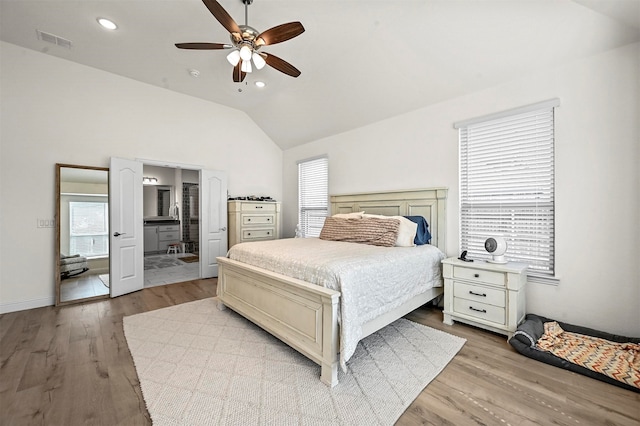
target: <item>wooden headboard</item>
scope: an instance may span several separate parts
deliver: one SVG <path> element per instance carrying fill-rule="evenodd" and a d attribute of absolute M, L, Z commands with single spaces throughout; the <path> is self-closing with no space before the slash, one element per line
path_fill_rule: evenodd
<path fill-rule="evenodd" d="M 331 214 L 356 212 L 365 211 L 365 213 L 393 216 L 422 216 L 426 218 L 432 238 L 431 243 L 445 253 L 446 235 L 446 203 L 448 188 L 430 188 L 425 189 L 385 192 L 334 195 L 330 196 L 331 208 Z"/>

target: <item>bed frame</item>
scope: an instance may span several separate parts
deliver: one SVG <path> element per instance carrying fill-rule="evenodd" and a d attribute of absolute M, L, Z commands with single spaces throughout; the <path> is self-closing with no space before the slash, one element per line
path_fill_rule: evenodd
<path fill-rule="evenodd" d="M 332 290 L 223 257 L 218 257 L 219 270 L 217 294 L 220 301 L 219 308 L 228 307 L 261 327 L 321 366 L 321 381 L 332 387 L 339 383 L 337 374 L 339 355 L 339 330 L 337 314 L 340 293 Z M 420 215 L 427 219 L 432 237 L 431 243 L 445 252 L 446 230 L 446 208 L 447 188 L 433 188 L 429 189 L 390 192 L 370 193 L 331 196 L 331 214 L 364 211 L 371 214 L 396 215 Z M 415 297 L 396 309 L 365 324 L 362 337 L 366 337 L 442 294 L 443 287 L 435 287 Z"/>

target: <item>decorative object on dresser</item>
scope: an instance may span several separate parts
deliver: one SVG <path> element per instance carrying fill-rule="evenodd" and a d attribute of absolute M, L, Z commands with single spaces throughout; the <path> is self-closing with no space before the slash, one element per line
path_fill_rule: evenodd
<path fill-rule="evenodd" d="M 280 203 L 272 201 L 242 200 L 230 200 L 228 203 L 228 224 L 229 228 L 228 237 L 228 246 L 230 249 L 233 245 L 244 242 L 280 239 Z"/>
<path fill-rule="evenodd" d="M 442 261 L 445 286 L 444 311 L 443 322 L 452 326 L 454 320 L 479 327 L 511 337 L 525 317 L 525 288 L 527 280 L 527 264 L 510 262 L 503 264 L 497 264 L 480 261 L 470 263 L 454 258 L 449 258 Z"/>

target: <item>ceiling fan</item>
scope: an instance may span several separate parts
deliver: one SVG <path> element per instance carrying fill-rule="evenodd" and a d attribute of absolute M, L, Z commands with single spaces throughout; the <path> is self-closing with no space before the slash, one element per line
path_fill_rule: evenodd
<path fill-rule="evenodd" d="M 233 67 L 233 82 L 242 82 L 248 73 L 252 72 L 251 61 L 257 69 L 262 69 L 266 64 L 281 72 L 293 77 L 297 77 L 302 73 L 291 64 L 267 52 L 259 51 L 262 46 L 271 45 L 286 41 L 302 34 L 305 30 L 300 22 L 285 23 L 269 29 L 261 33 L 248 25 L 248 5 L 252 4 L 253 0 L 241 0 L 245 6 L 245 25 L 238 25 L 220 4 L 214 0 L 202 0 L 205 5 L 213 15 L 230 33 L 231 44 L 202 42 L 184 43 L 175 43 L 176 47 L 183 49 L 208 50 L 234 49 L 227 55 L 227 59 Z"/>

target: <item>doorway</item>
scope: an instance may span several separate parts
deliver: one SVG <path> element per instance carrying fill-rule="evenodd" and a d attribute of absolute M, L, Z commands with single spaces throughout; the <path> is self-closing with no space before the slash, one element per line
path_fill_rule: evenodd
<path fill-rule="evenodd" d="M 143 190 L 144 232 L 144 288 L 192 280 L 200 278 L 199 251 L 199 202 L 200 198 L 199 185 L 199 171 L 181 168 L 143 164 L 144 184 Z"/>
<path fill-rule="evenodd" d="M 147 245 L 156 255 L 167 254 L 179 258 L 178 254 L 185 255 L 180 234 L 181 212 L 180 205 L 181 191 L 175 191 L 176 184 L 180 188 L 183 178 L 183 172 L 190 171 L 197 174 L 199 186 L 198 226 L 199 230 L 198 254 L 199 272 L 198 278 L 218 277 L 217 256 L 224 256 L 227 251 L 227 172 L 208 170 L 201 167 L 139 159 L 134 160 L 112 157 L 110 163 L 110 177 L 113 184 L 109 186 L 112 203 L 110 208 L 111 220 L 110 242 L 111 252 L 110 262 L 111 278 L 110 282 L 111 298 L 117 296 L 143 289 L 145 284 L 144 269 L 144 236 L 151 238 L 153 232 L 145 232 L 145 218 L 159 222 L 167 219 L 168 223 L 148 223 L 148 225 L 157 225 L 155 232 L 155 245 Z M 163 184 L 159 176 L 144 176 L 143 167 L 155 166 L 159 168 L 146 170 L 172 174 L 174 178 L 168 177 L 168 182 L 173 182 L 174 190 L 173 206 L 168 217 L 157 217 L 157 202 L 151 213 L 144 213 L 144 195 L 142 182 Z M 157 235 L 161 232 L 165 232 L 170 235 Z"/>

